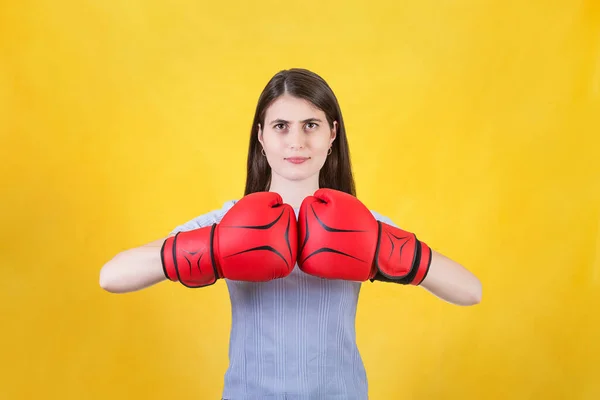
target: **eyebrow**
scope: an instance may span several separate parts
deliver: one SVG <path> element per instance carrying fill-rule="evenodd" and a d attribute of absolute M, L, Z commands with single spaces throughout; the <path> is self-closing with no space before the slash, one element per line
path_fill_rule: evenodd
<path fill-rule="evenodd" d="M 322 120 L 321 120 L 317 118 L 310 118 L 300 121 L 302 123 L 313 122 L 313 121 L 322 123 Z M 275 119 L 268 124 L 271 125 L 275 123 L 284 123 L 286 124 L 290 122 L 282 119 Z"/>

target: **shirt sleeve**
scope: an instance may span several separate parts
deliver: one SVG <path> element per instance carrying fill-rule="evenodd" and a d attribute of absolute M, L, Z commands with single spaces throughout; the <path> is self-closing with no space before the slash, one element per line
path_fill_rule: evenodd
<path fill-rule="evenodd" d="M 194 218 L 174 228 L 171 232 L 171 234 L 175 234 L 184 231 L 188 231 L 204 227 L 209 226 L 215 223 L 219 223 L 223 217 L 231 207 L 238 201 L 234 200 L 226 201 L 220 209 L 213 210 L 201 215 Z"/>
<path fill-rule="evenodd" d="M 399 228 L 398 225 L 393 222 L 389 217 L 382 215 L 375 211 L 371 211 L 372 214 L 375 219 L 379 221 L 390 225 L 394 227 Z"/>

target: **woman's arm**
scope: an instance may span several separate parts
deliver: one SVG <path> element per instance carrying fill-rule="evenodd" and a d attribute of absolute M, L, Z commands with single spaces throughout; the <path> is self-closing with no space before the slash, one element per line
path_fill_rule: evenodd
<path fill-rule="evenodd" d="M 163 238 L 149 243 L 140 247 L 123 251 L 115 256 L 103 266 L 100 272 L 99 282 L 101 287 L 105 290 L 112 293 L 126 293 L 140 290 L 156 284 L 166 279 L 163 270 L 160 256 L 160 252 L 162 245 L 166 238 Z"/>
<path fill-rule="evenodd" d="M 482 292 L 482 285 L 478 278 L 458 263 L 439 253 L 432 250 L 432 259 L 429 271 L 426 277 L 423 281 L 420 286 L 439 298 L 456 305 L 468 306 L 477 304 L 481 302 Z"/>

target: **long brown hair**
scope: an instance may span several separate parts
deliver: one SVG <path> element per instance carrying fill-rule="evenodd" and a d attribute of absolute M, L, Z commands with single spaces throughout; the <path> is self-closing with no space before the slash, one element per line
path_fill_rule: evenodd
<path fill-rule="evenodd" d="M 335 189 L 356 196 L 354 179 L 352 172 L 349 150 L 343 118 L 337 99 L 329 85 L 318 75 L 305 69 L 295 69 L 282 70 L 272 77 L 259 97 L 251 130 L 247 162 L 247 173 L 245 195 L 256 192 L 268 190 L 271 179 L 271 168 L 268 163 L 266 157 L 262 156 L 260 143 L 258 139 L 258 125 L 264 128 L 264 120 L 267 108 L 279 97 L 286 94 L 309 101 L 316 107 L 325 113 L 330 129 L 333 129 L 333 122 L 337 121 L 337 134 L 332 146 L 332 152 L 327 158 L 319 174 L 319 187 Z"/>

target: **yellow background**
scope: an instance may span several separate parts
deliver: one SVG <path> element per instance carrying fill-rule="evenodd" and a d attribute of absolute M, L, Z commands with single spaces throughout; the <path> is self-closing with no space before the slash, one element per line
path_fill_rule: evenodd
<path fill-rule="evenodd" d="M 162 237 L 177 225 L 243 194 L 248 133 L 258 95 L 271 76 L 284 67 L 306 67 L 324 76 L 339 98 L 347 125 L 359 195 L 364 202 L 474 272 L 483 282 L 483 303 L 465 308 L 447 304 L 421 289 L 378 284 L 363 285 L 357 323 L 358 343 L 367 367 L 371 399 L 600 399 L 600 143 L 600 4 L 597 0 L 515 1 L 408 1 L 330 2 L 75 1 L 3 1 L 0 5 L 0 156 L 2 168 L 0 222 L 1 302 L 0 399 L 219 399 L 226 367 L 230 315 L 225 283 L 200 291 L 165 283 L 134 293 L 113 296 L 98 287 L 100 267 L 118 252 Z"/>

